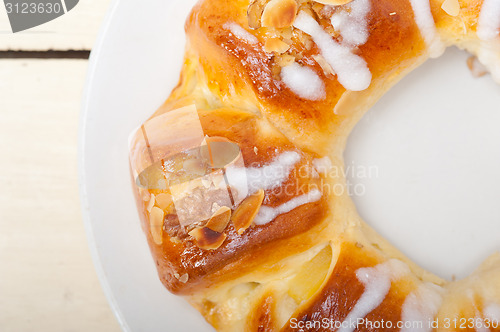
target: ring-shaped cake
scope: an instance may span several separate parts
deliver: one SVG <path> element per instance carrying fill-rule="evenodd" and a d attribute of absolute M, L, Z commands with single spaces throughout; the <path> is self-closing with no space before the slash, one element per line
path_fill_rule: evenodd
<path fill-rule="evenodd" d="M 475 55 L 496 81 L 500 83 L 500 0 L 267 0 L 202 0 L 193 9 L 186 23 L 187 41 L 185 60 L 179 84 L 162 107 L 132 136 L 130 158 L 137 203 L 145 232 L 163 284 L 172 292 L 186 297 L 218 331 L 358 331 L 500 330 L 500 254 L 491 255 L 470 277 L 456 281 L 445 281 L 415 265 L 360 219 L 345 187 L 343 153 L 349 133 L 366 111 L 400 79 L 431 57 L 439 57 L 448 46 L 457 46 Z"/>

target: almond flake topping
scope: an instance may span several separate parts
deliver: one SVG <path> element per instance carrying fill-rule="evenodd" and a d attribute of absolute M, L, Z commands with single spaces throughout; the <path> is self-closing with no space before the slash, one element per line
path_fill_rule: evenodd
<path fill-rule="evenodd" d="M 206 227 L 201 228 L 196 228 L 188 233 L 194 239 L 196 244 L 200 249 L 207 250 L 214 250 L 219 248 L 224 242 L 228 235 L 221 233 L 219 233 L 210 229 Z"/>
<path fill-rule="evenodd" d="M 264 50 L 268 53 L 270 53 L 275 52 L 280 54 L 284 53 L 289 50 L 290 46 L 279 38 L 268 38 L 265 43 Z"/>
<path fill-rule="evenodd" d="M 247 11 L 248 21 L 249 27 L 252 29 L 257 29 L 261 27 L 261 18 L 264 8 L 268 1 L 269 0 L 253 0 L 250 5 Z"/>
<path fill-rule="evenodd" d="M 158 206 L 161 210 L 166 211 L 173 203 L 172 196 L 163 192 L 155 197 L 156 202 L 156 206 Z"/>
<path fill-rule="evenodd" d="M 335 74 L 332 67 L 327 61 L 321 54 L 317 54 L 319 55 L 313 55 L 313 59 L 319 64 L 323 71 L 326 77 L 332 78 L 336 75 Z"/>
<path fill-rule="evenodd" d="M 216 232 L 221 233 L 224 231 L 228 224 L 230 220 L 231 216 L 231 209 L 228 207 L 224 206 L 219 208 L 209 220 L 206 225 L 205 227 L 206 227 Z"/>
<path fill-rule="evenodd" d="M 151 234 L 155 243 L 159 245 L 162 244 L 163 240 L 163 227 L 164 215 L 164 211 L 157 207 L 153 207 L 151 210 L 150 215 L 150 224 Z"/>
<path fill-rule="evenodd" d="M 148 190 L 142 189 L 140 189 L 140 194 L 142 198 L 143 201 L 148 202 L 150 200 L 151 196 L 151 195 Z"/>
<path fill-rule="evenodd" d="M 478 78 L 488 74 L 488 72 L 487 68 L 480 63 L 477 57 L 473 56 L 470 56 L 467 60 L 467 65 L 473 77 Z"/>
<path fill-rule="evenodd" d="M 182 275 L 181 275 L 179 279 L 180 282 L 182 283 L 186 283 L 188 281 L 189 277 L 190 276 L 186 273 Z"/>
<path fill-rule="evenodd" d="M 449 15 L 455 17 L 459 15 L 460 9 L 460 5 L 458 0 L 445 0 L 442 5 L 441 8 Z"/>
<path fill-rule="evenodd" d="M 290 65 L 294 63 L 295 61 L 295 57 L 289 54 L 284 54 L 280 56 L 277 56 L 276 59 L 276 63 L 281 67 L 285 67 Z"/>
<path fill-rule="evenodd" d="M 174 277 L 180 281 L 182 283 L 186 283 L 189 279 L 189 275 L 186 273 L 182 275 L 181 275 L 178 273 L 174 273 Z"/>
<path fill-rule="evenodd" d="M 152 194 L 151 193 L 150 198 L 147 208 L 147 211 L 150 212 L 151 212 L 151 211 L 155 204 L 155 196 L 156 195 Z"/>
<path fill-rule="evenodd" d="M 297 15 L 298 7 L 296 0 L 271 0 L 265 7 L 263 11 L 261 19 L 261 23 L 262 27 L 283 28 L 290 27 L 293 23 Z"/>
<path fill-rule="evenodd" d="M 261 206 L 263 202 L 264 196 L 264 190 L 261 189 L 257 192 L 246 198 L 240 205 L 233 215 L 231 219 L 238 234 L 240 235 L 244 233 L 251 225 Z"/>

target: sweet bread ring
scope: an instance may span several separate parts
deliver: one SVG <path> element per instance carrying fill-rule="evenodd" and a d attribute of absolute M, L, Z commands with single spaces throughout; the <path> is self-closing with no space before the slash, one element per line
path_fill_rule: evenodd
<path fill-rule="evenodd" d="M 474 54 L 490 71 L 494 79 L 500 83 L 500 2 L 496 0 L 328 0 L 315 1 L 289 0 L 202 0 L 193 9 L 186 23 L 187 40 L 186 55 L 179 84 L 165 103 L 153 116 L 151 129 L 137 131 L 131 142 L 131 164 L 134 177 L 143 171 L 158 143 L 149 142 L 148 134 L 156 132 L 169 132 L 186 124 L 180 121 L 154 125 L 154 119 L 188 106 L 199 122 L 203 138 L 196 129 L 172 136 L 180 140 L 191 137 L 202 139 L 224 138 L 240 147 L 244 166 L 227 167 L 219 181 L 206 182 L 177 199 L 168 188 L 135 188 L 137 203 L 144 229 L 163 284 L 171 291 L 187 298 L 217 330 L 228 331 L 419 330 L 500 329 L 500 254 L 492 255 L 471 277 L 449 283 L 425 271 L 405 257 L 361 220 L 346 190 L 334 190 L 346 186 L 342 154 L 349 133 L 360 118 L 391 86 L 430 57 L 438 57 L 448 45 L 458 46 Z M 168 150 L 177 143 L 168 140 L 167 150 L 162 150 L 161 174 L 167 182 L 190 176 L 196 157 L 188 153 L 174 160 Z M 194 214 L 207 207 L 211 215 L 203 220 L 182 222 L 176 212 L 179 208 L 191 208 Z M 232 201 L 222 207 L 219 193 L 225 189 L 231 191 Z M 204 176 L 213 172 L 208 162 L 200 162 L 196 169 Z M 245 183 L 247 192 L 241 195 L 241 183 Z"/>

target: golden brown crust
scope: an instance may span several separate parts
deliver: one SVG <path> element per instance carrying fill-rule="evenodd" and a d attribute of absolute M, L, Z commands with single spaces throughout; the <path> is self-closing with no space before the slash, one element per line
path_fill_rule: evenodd
<path fill-rule="evenodd" d="M 361 268 L 373 267 L 382 262 L 381 258 L 376 256 L 373 251 L 365 249 L 352 243 L 343 243 L 340 255 L 333 271 L 319 293 L 313 298 L 297 313 L 292 318 L 305 323 L 318 321 L 322 322 L 326 319 L 341 322 L 348 316 L 365 291 L 365 286 L 356 278 L 356 271 Z M 372 322 L 390 321 L 396 326 L 397 322 L 402 320 L 401 315 L 402 306 L 409 291 L 408 285 L 404 285 L 410 281 L 404 281 L 393 285 L 390 291 L 379 306 L 368 314 L 365 318 Z M 310 331 L 328 331 L 332 329 L 323 327 L 307 329 Z M 284 327 L 282 331 L 294 331 L 293 325 L 289 323 Z M 366 331 L 379 331 L 382 329 L 375 329 L 365 326 L 360 328 Z"/>
<path fill-rule="evenodd" d="M 268 294 L 262 298 L 258 304 L 254 308 L 255 310 L 251 313 L 249 321 L 248 329 L 249 331 L 268 332 L 274 331 L 278 328 L 275 324 L 274 315 L 276 303 L 273 294 Z"/>
<path fill-rule="evenodd" d="M 160 245 L 150 238 L 150 246 L 155 258 L 161 280 L 171 292 L 182 293 L 192 292 L 194 288 L 201 288 L 209 286 L 222 275 L 227 277 L 258 265 L 272 257 L 279 260 L 293 252 L 301 252 L 313 244 L 304 243 L 294 248 L 288 244 L 284 245 L 287 249 L 279 250 L 276 243 L 288 241 L 293 237 L 309 230 L 323 220 L 327 212 L 326 199 L 323 200 L 300 207 L 292 213 L 280 215 L 273 223 L 263 226 L 256 226 L 239 235 L 231 224 L 226 228 L 227 240 L 215 251 L 206 251 L 198 247 L 189 237 L 185 237 L 180 241 L 166 240 Z M 245 164 L 254 166 L 268 164 L 282 151 L 298 151 L 280 133 L 265 125 L 260 124 L 257 117 L 248 113 L 230 109 L 221 109 L 208 112 L 200 111 L 200 119 L 206 135 L 225 137 L 241 146 Z M 312 163 L 313 156 L 301 151 L 302 161 L 298 164 L 290 177 L 283 185 L 289 191 L 286 195 L 278 190 L 265 192 L 265 201 L 267 206 L 279 206 L 291 198 L 305 194 L 307 189 L 313 185 L 320 186 L 319 180 L 300 176 L 299 170 Z M 141 209 L 145 229 L 150 224 L 147 215 L 147 202 L 143 202 Z M 189 274 L 189 282 L 181 283 L 173 274 Z M 265 130 L 265 135 L 259 135 Z"/>
<path fill-rule="evenodd" d="M 273 331 L 277 330 L 292 331 L 291 319 L 306 322 L 325 318 L 340 321 L 346 318 L 366 291 L 366 287 L 356 276 L 358 269 L 377 267 L 395 257 L 408 267 L 408 273 L 392 282 L 384 300 L 365 316 L 372 321 L 388 320 L 395 323 L 402 320 L 404 303 L 426 282 L 442 286 L 442 308 L 432 314 L 442 319 L 449 317 L 474 317 L 481 314 L 487 306 L 500 301 L 500 258 L 493 258 L 472 276 L 460 282 L 448 283 L 420 269 L 379 236 L 360 219 L 347 193 L 334 190 L 345 187 L 342 153 L 347 136 L 360 117 L 397 81 L 428 58 L 429 50 L 409 0 L 373 0 L 367 19 L 369 36 L 367 42 L 354 48 L 353 53 L 365 60 L 372 76 L 371 84 L 366 90 L 355 92 L 344 88 L 316 45 L 308 35 L 279 20 L 263 24 L 283 28 L 263 27 L 261 17 L 269 0 L 255 0 L 256 15 L 249 12 L 249 0 L 202 0 L 195 6 L 186 23 L 187 43 L 186 56 L 179 84 L 154 117 L 191 104 L 196 104 L 204 135 L 224 138 L 239 145 L 246 168 L 269 165 L 283 152 L 296 152 L 300 160 L 279 188 L 262 190 L 246 208 L 234 209 L 229 214 L 237 218 L 249 217 L 247 222 L 220 222 L 209 231 L 202 225 L 190 235 L 173 212 L 168 193 L 158 190 L 135 193 L 144 229 L 163 284 L 172 292 L 187 296 L 213 326 L 220 330 Z M 460 0 L 460 13 L 452 16 L 441 8 L 443 0 L 431 1 L 431 12 L 443 44 L 458 45 L 474 52 L 478 43 L 476 33 L 482 0 Z M 284 83 L 280 75 L 282 67 L 295 62 L 312 70 L 325 86 L 325 99 L 307 100 L 299 96 Z M 253 205 L 277 207 L 312 190 L 317 189 L 323 193 L 320 200 L 302 205 L 264 225 L 255 225 Z M 342 10 L 342 6 L 330 7 L 314 2 L 300 0 L 287 11 L 289 18 L 302 11 L 312 15 L 333 40 L 341 42 L 342 38 L 328 20 L 335 10 Z M 164 212 L 164 232 L 151 229 L 150 218 L 153 207 Z M 314 161 L 328 155 L 335 173 L 317 174 Z M 199 235 L 214 243 L 200 245 Z M 243 30 L 237 33 L 230 28 L 234 24 Z M 159 196 L 158 202 L 149 198 L 149 193 Z M 464 294 L 471 289 L 472 299 Z M 477 286 L 477 279 L 485 286 Z"/>
<path fill-rule="evenodd" d="M 234 22 L 248 29 L 248 25 L 244 9 L 248 3 L 244 1 L 202 1 L 195 7 L 186 25 L 192 51 L 198 56 L 210 90 L 221 98 L 233 94 L 232 89 L 239 95 L 257 98 L 256 102 L 261 103 L 261 110 L 268 119 L 297 144 L 323 153 L 331 144 L 331 136 L 324 133 L 343 131 L 344 117 L 332 115 L 332 110 L 346 91 L 335 78 L 327 78 L 312 56 L 319 54 L 318 48 L 314 46 L 310 49 L 298 42 L 299 35 L 293 37 L 294 42 L 289 52 L 302 55 L 299 63 L 313 68 L 325 82 L 327 94 L 326 100 L 317 101 L 303 100 L 295 94 L 278 78 L 273 74 L 276 58 L 267 53 L 258 45 L 250 45 L 240 40 L 224 27 L 226 23 Z M 359 47 L 358 54 L 365 59 L 373 75 L 373 85 L 379 85 L 391 75 L 398 75 L 400 71 L 425 54 L 425 45 L 415 22 L 409 1 L 379 1 L 373 2 L 369 20 L 370 37 L 367 43 Z M 261 41 L 265 37 L 257 32 L 257 36 Z M 322 25 L 327 27 L 327 20 L 321 20 Z"/>

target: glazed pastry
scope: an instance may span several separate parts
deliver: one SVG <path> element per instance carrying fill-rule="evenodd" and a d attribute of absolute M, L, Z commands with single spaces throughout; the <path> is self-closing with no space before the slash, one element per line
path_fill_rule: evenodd
<path fill-rule="evenodd" d="M 130 155 L 138 208 L 161 281 L 171 292 L 186 297 L 218 331 L 256 331 L 393 330 L 457 330 L 464 326 L 472 330 L 500 330 L 500 254 L 493 255 L 473 274 L 464 280 L 447 282 L 418 267 L 363 222 L 347 194 L 342 155 L 348 135 L 359 119 L 392 85 L 429 58 L 441 55 L 446 47 L 454 45 L 472 52 L 491 73 L 492 78 L 500 83 L 500 0 L 320 0 L 316 1 L 286 0 L 203 0 L 195 6 L 186 23 L 187 42 L 185 59 L 179 84 L 165 103 L 133 136 Z"/>

